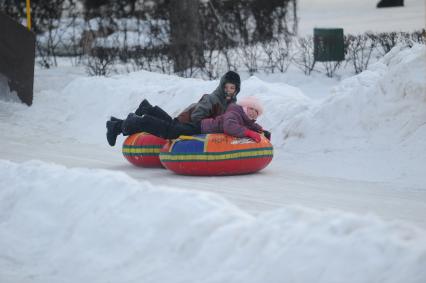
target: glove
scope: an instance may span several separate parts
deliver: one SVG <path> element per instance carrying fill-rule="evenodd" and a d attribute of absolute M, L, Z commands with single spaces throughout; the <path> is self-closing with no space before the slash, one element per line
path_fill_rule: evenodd
<path fill-rule="evenodd" d="M 267 131 L 268 130 L 263 130 L 263 133 L 266 138 L 270 141 L 271 139 L 271 132 Z"/>
<path fill-rule="evenodd" d="M 254 131 L 250 130 L 246 129 L 248 130 L 245 130 L 244 134 L 245 136 L 250 138 L 254 140 L 257 144 L 258 143 L 261 141 L 261 137 L 260 134 Z"/>

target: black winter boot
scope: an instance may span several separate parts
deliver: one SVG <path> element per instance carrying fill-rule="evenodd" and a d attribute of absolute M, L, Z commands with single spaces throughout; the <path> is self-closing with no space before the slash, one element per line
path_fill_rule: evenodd
<path fill-rule="evenodd" d="M 135 114 L 139 116 L 142 116 L 146 114 L 150 114 L 148 112 L 153 106 L 147 101 L 149 100 L 144 99 L 143 100 L 140 104 L 138 108 L 136 109 Z"/>
<path fill-rule="evenodd" d="M 169 132 L 170 122 L 165 121 L 155 117 L 148 115 L 138 116 L 133 113 L 130 113 L 127 118 L 123 122 L 122 127 L 122 131 L 123 135 L 129 135 L 141 132 L 146 132 L 162 138 L 167 138 Z"/>
<path fill-rule="evenodd" d="M 118 121 L 107 121 L 106 124 L 107 132 L 106 134 L 107 140 L 110 146 L 114 146 L 116 142 L 117 136 L 122 133 L 122 128 L 123 120 L 119 120 L 118 118 Z"/>

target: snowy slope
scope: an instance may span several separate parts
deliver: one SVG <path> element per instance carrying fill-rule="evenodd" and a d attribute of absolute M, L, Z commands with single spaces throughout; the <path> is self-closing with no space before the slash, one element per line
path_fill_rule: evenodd
<path fill-rule="evenodd" d="M 287 122 L 281 129 L 285 138 L 284 146 L 288 151 L 305 153 L 308 148 L 310 153 L 325 161 L 321 167 L 316 168 L 306 162 L 299 162 L 300 153 L 293 159 L 299 170 L 308 170 L 307 166 L 318 174 L 324 174 L 324 170 L 334 171 L 335 176 L 343 176 L 345 170 L 334 165 L 339 164 L 344 167 L 352 163 L 357 164 L 350 173 L 355 178 L 370 176 L 370 180 L 379 180 L 373 175 L 383 174 L 386 170 L 390 180 L 405 183 L 409 180 L 414 181 L 420 188 L 425 188 L 426 180 L 423 173 L 423 169 L 426 162 L 426 50 L 424 46 L 418 45 L 413 48 L 400 51 L 399 47 L 395 48 L 379 62 L 371 66 L 367 71 L 343 81 L 332 90 L 330 96 L 320 103 L 314 105 Z"/>
<path fill-rule="evenodd" d="M 423 141 L 412 136 L 426 136 L 425 120 L 426 116 L 426 49 L 424 45 L 418 45 L 413 48 L 400 51 L 399 47 L 395 48 L 379 62 L 371 66 L 369 70 L 345 80 L 333 89 L 331 94 L 326 100 L 301 114 L 295 119 L 291 121 L 282 129 L 286 134 L 288 140 L 292 137 L 304 137 L 293 142 L 304 147 L 303 142 L 313 144 L 312 140 L 316 140 L 315 147 L 339 149 L 345 147 L 395 146 L 400 147 L 401 143 L 406 143 L 408 147 L 417 146 L 417 151 Z"/>

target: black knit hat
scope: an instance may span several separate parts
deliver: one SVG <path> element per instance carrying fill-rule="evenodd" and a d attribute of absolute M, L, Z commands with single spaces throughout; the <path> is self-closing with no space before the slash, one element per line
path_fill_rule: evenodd
<path fill-rule="evenodd" d="M 235 72 L 233 71 L 228 71 L 224 76 L 224 84 L 229 83 L 231 83 L 235 85 L 236 87 L 236 93 L 239 93 L 241 84 L 240 76 Z"/>

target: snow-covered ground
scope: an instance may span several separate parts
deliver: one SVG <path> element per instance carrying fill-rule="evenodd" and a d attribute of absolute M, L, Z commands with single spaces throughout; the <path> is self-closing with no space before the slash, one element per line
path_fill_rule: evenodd
<path fill-rule="evenodd" d="M 218 82 L 181 78 L 142 71 L 108 78 L 86 77 L 81 69 L 66 67 L 49 70 L 37 70 L 34 105 L 30 107 L 5 99 L 0 101 L 0 128 L 3 136 L 0 142 L 0 277 L 2 282 L 114 282 L 313 282 L 421 282 L 425 281 L 426 247 L 426 193 L 424 169 L 426 162 L 426 46 L 417 45 L 410 49 L 396 48 L 367 71 L 338 83 L 323 99 L 312 93 L 304 93 L 296 84 L 306 87 L 311 79 L 328 89 L 330 78 L 306 77 L 306 81 L 268 82 L 255 77 L 244 79 L 240 96 L 255 95 L 262 100 L 267 111 L 259 122 L 272 131 L 275 157 L 271 165 L 258 174 L 227 177 L 198 177 L 178 176 L 164 169 L 143 169 L 133 167 L 122 158 L 119 147 L 111 148 L 106 145 L 104 124 L 109 115 L 123 116 L 134 109 L 143 97 L 175 114 L 201 94 L 213 90 Z"/>
<path fill-rule="evenodd" d="M 300 207 L 286 207 L 254 217 L 242 211 L 215 194 L 183 192 L 175 189 L 156 186 L 154 182 L 138 182 L 122 173 L 102 170 L 74 169 L 38 162 L 30 162 L 22 164 L 0 161 L 1 238 L 0 277 L 2 282 L 322 282 L 423 282 L 426 277 L 426 255 L 425 232 L 402 224 L 387 223 L 373 216 L 357 216 L 335 211 L 320 212 Z"/>
<path fill-rule="evenodd" d="M 133 167 L 122 156 L 120 147 L 108 147 L 105 137 L 105 121 L 111 115 L 124 116 L 146 98 L 175 115 L 203 93 L 210 93 L 219 82 L 180 78 L 141 71 L 107 78 L 87 77 L 83 69 L 64 65 L 50 70 L 36 69 L 34 105 L 30 107 L 18 103 L 8 89 L 5 77 L 0 79 L 0 282 L 337 282 L 426 282 L 426 91 L 426 46 L 417 45 L 410 49 L 397 47 L 363 73 L 340 81 L 316 74 L 307 77 L 294 69 L 282 75 L 243 76 L 241 96 L 255 95 L 263 101 L 266 111 L 258 122 L 271 131 L 275 157 L 271 164 L 258 174 L 223 177 L 193 177 L 176 175 L 164 169 L 145 169 Z"/>

